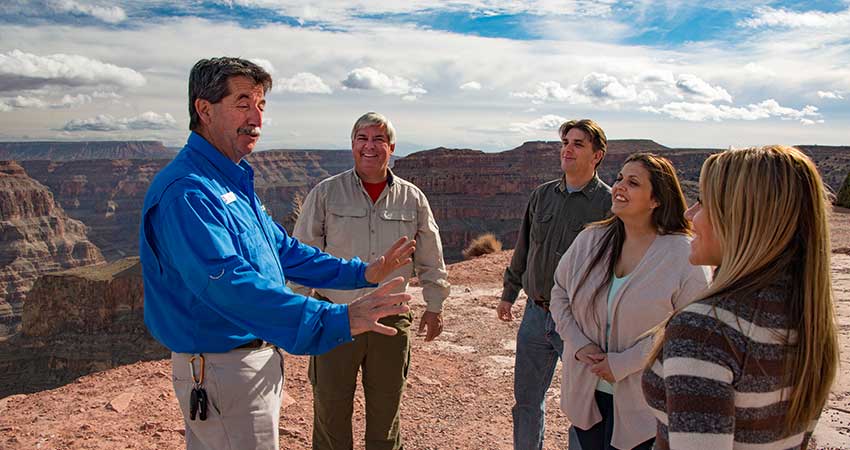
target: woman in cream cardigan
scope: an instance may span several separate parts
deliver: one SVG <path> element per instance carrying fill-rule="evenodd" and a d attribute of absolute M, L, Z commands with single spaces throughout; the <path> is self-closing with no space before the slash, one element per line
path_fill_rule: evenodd
<path fill-rule="evenodd" d="M 706 288 L 709 278 L 708 268 L 691 266 L 688 261 L 690 245 L 690 224 L 685 217 L 686 203 L 672 164 L 664 158 L 648 153 L 636 153 L 627 159 L 612 188 L 612 217 L 590 225 L 578 237 L 562 258 L 556 270 L 550 308 L 556 327 L 564 342 L 561 408 L 575 427 L 583 450 L 608 449 L 651 449 L 655 434 L 655 419 L 644 399 L 641 389 L 641 372 L 652 346 L 652 339 L 648 332 L 662 322 L 676 309 L 684 306 Z"/>

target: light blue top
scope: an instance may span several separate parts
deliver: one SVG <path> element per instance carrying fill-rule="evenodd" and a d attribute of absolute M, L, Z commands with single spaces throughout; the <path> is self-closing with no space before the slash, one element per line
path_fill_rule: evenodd
<path fill-rule="evenodd" d="M 617 293 L 622 286 L 628 279 L 630 275 L 627 275 L 621 278 L 618 277 L 614 274 L 612 274 L 612 280 L 607 299 L 608 310 L 606 328 L 606 352 L 607 350 L 607 342 L 610 338 L 611 320 L 612 313 L 611 308 Z M 612 395 L 614 394 L 614 386 L 610 383 L 600 378 L 595 389 Z"/>
<path fill-rule="evenodd" d="M 145 197 L 140 230 L 140 253 L 145 289 L 144 309 L 145 323 L 152 335 L 170 350 L 180 353 L 225 352 L 257 338 L 273 343 L 293 354 L 319 354 L 351 339 L 347 305 L 329 303 L 296 294 L 285 285 L 286 277 L 304 286 L 344 289 L 376 286 L 365 281 L 366 264 L 357 259 L 343 260 L 301 243 L 289 236 L 267 213 L 254 191 L 254 172 L 245 160 L 236 165 L 198 134 L 192 132 L 185 147 L 153 180 Z"/>

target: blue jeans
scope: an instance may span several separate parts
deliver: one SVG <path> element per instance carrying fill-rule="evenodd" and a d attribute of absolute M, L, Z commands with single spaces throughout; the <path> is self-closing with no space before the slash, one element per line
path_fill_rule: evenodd
<path fill-rule="evenodd" d="M 537 305 L 529 298 L 519 329 L 517 338 L 514 383 L 515 404 L 512 410 L 514 429 L 514 450 L 542 450 L 545 427 L 545 397 L 551 383 L 558 360 L 562 356 L 563 342 L 555 329 L 555 325 L 550 313 Z M 573 429 L 570 426 L 570 434 L 569 450 L 581 449 Z"/>

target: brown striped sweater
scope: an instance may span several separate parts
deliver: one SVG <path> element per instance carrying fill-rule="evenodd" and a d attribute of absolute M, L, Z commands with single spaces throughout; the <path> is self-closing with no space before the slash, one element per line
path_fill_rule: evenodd
<path fill-rule="evenodd" d="M 790 388 L 784 376 L 784 359 L 788 338 L 792 343 L 796 337 L 789 329 L 789 319 L 786 307 L 790 289 L 790 277 L 785 277 L 745 298 L 712 297 L 690 304 L 672 319 L 666 329 L 663 350 L 651 367 L 643 373 L 642 386 L 645 397 L 657 420 L 656 450 L 709 449 L 713 450 L 732 449 L 805 449 L 815 424 L 810 424 L 807 431 L 786 436 L 783 424 Z"/>

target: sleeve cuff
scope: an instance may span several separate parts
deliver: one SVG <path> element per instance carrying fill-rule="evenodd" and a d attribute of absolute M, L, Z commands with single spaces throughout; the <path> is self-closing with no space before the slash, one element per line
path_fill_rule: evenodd
<path fill-rule="evenodd" d="M 359 257 L 353 257 L 350 261 L 351 264 L 358 264 L 359 268 L 357 269 L 356 280 L 357 285 L 356 288 L 376 287 L 380 284 L 368 282 L 365 277 L 365 272 L 368 264 L 363 262 Z"/>
<path fill-rule="evenodd" d="M 331 348 L 343 343 L 349 342 L 354 339 L 351 335 L 348 306 L 347 304 L 328 304 L 328 309 L 326 317 L 326 323 L 328 334 L 327 338 Z"/>

